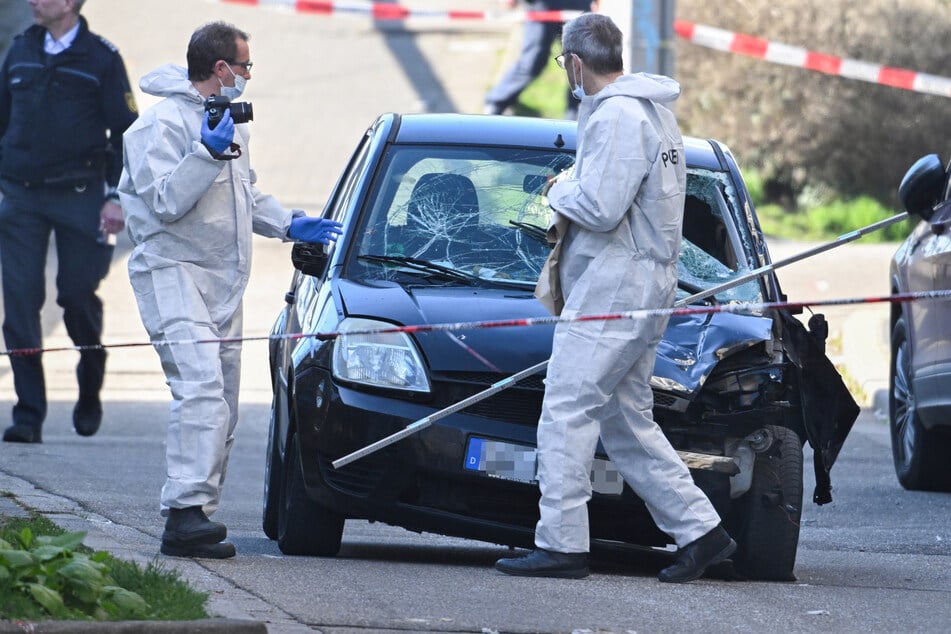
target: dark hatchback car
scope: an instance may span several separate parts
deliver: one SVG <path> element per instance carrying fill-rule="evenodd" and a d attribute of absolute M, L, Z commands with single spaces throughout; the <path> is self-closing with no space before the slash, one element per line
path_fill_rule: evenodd
<path fill-rule="evenodd" d="M 938 298 L 928 298 L 900 304 L 891 304 L 891 352 L 889 414 L 894 465 L 899 482 L 907 489 L 951 491 L 951 337 L 948 323 L 951 316 L 951 300 Z M 892 293 L 943 291 L 951 290 L 951 168 L 946 169 L 938 155 L 927 155 L 910 168 L 899 189 L 899 197 L 917 225 L 893 257 L 890 268 L 890 286 Z"/>
<path fill-rule="evenodd" d="M 575 123 L 489 115 L 382 115 L 364 135 L 331 196 L 324 214 L 345 224 L 345 233 L 330 250 L 297 243 L 291 255 L 297 270 L 274 328 L 270 356 L 274 390 L 263 516 L 264 529 L 284 553 L 332 556 L 339 551 L 345 519 L 360 518 L 430 532 L 531 548 L 539 494 L 535 476 L 535 439 L 543 392 L 543 375 L 532 376 L 403 440 L 338 469 L 331 463 L 549 357 L 553 326 L 478 328 L 452 331 L 377 333 L 392 327 L 548 316 L 532 292 L 549 249 L 544 237 L 551 212 L 541 191 L 548 178 L 574 166 Z M 815 450 L 818 503 L 829 500 L 828 473 L 859 410 L 824 353 L 822 329 L 808 330 L 786 311 L 745 311 L 673 316 L 658 352 L 653 380 L 655 417 L 739 542 L 734 568 L 751 578 L 792 579 L 803 494 L 803 444 L 807 439 Z M 682 303 L 703 290 L 718 288 L 771 261 L 747 192 L 731 153 L 717 141 L 686 140 L 688 181 L 678 297 Z M 592 475 L 593 496 L 589 504 L 593 555 L 619 548 L 669 548 L 669 542 L 599 448 Z M 697 305 L 777 301 L 783 297 L 775 274 L 768 273 L 696 301 Z"/>

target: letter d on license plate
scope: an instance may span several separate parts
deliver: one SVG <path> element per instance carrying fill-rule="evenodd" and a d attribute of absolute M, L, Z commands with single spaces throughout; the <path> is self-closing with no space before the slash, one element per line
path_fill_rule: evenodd
<path fill-rule="evenodd" d="M 484 439 L 475 437 L 471 437 L 468 442 L 464 468 L 468 470 L 482 472 L 489 476 L 502 479 L 530 483 L 536 483 L 536 451 L 534 447 Z"/>

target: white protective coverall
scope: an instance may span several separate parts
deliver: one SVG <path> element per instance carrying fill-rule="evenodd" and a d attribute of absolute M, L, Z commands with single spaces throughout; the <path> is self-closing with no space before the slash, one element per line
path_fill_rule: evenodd
<path fill-rule="evenodd" d="M 286 240 L 291 218 L 304 212 L 284 209 L 272 196 L 262 194 L 255 186 L 256 175 L 249 165 L 247 124 L 235 125 L 234 142 L 241 146 L 242 156 L 234 160 L 215 160 L 199 140 L 205 101 L 190 82 L 183 66 L 166 65 L 141 78 L 140 88 L 148 94 L 166 98 L 143 114 L 124 134 L 124 168 L 118 188 L 129 235 L 134 246 L 127 266 L 142 320 L 153 342 L 214 339 L 240 337 L 242 329 L 242 298 L 249 277 L 252 232 Z M 161 493 L 161 510 L 201 505 L 209 515 L 218 505 L 237 419 L 241 342 L 156 345 L 172 396 L 166 448 L 167 478 Z"/>
<path fill-rule="evenodd" d="M 668 77 L 640 74 L 623 75 L 593 96 L 583 98 L 579 114 L 579 140 L 574 177 L 556 182 L 547 194 L 551 208 L 570 221 L 562 246 L 560 278 L 565 298 L 564 317 L 672 306 L 677 286 L 676 263 L 680 247 L 686 176 L 683 142 L 673 113 L 663 106 L 679 97 L 680 85 Z M 556 326 L 538 434 L 538 476 L 542 493 L 535 539 L 537 547 L 560 552 L 586 552 L 590 549 L 587 503 L 591 496 L 590 474 L 599 433 L 607 453 L 633 491 L 643 499 L 656 524 L 682 547 L 719 525 L 717 513 L 653 419 L 650 383 L 658 343 L 669 321 L 665 316 L 633 320 L 562 322 Z"/>

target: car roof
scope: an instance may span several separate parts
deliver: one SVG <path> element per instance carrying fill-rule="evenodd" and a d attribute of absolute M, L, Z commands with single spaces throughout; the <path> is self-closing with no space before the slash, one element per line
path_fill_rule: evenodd
<path fill-rule="evenodd" d="M 576 122 L 572 121 L 513 116 L 498 116 L 438 113 L 428 114 L 386 115 L 382 118 L 392 118 L 396 126 L 389 138 L 398 143 L 447 143 L 463 145 L 489 145 L 523 147 L 533 147 L 572 150 L 576 150 Z M 685 136 L 684 142 L 688 166 L 717 170 L 723 169 L 711 144 L 716 143 L 724 153 L 729 153 L 728 149 L 718 142 Z"/>

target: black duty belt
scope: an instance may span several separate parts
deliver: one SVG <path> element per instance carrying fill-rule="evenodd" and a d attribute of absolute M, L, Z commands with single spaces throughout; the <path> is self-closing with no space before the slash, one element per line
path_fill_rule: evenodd
<path fill-rule="evenodd" d="M 90 184 L 91 184 L 103 179 L 98 171 L 86 170 L 81 171 L 69 172 L 56 176 L 44 177 L 37 179 L 21 179 L 13 177 L 5 177 L 5 179 L 29 189 L 72 189 L 80 193 L 86 190 Z"/>

